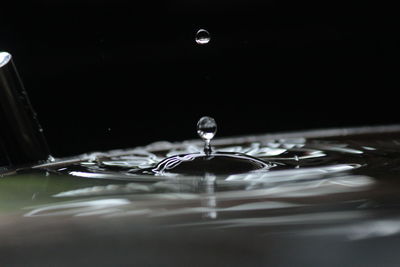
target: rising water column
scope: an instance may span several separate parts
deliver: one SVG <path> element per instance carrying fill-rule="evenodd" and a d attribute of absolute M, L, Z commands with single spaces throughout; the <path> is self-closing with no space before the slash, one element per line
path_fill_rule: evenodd
<path fill-rule="evenodd" d="M 0 51 L 0 167 L 5 166 L 25 164 L 46 160 L 49 156 L 49 150 L 41 128 L 29 100 L 15 66 L 9 53 Z"/>

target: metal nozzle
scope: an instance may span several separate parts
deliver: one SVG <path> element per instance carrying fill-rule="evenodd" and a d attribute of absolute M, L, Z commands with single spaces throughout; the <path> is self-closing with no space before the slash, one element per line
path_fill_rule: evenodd
<path fill-rule="evenodd" d="M 24 164 L 47 160 L 50 154 L 48 147 L 35 113 L 32 108 L 26 92 L 13 62 L 11 54 L 4 52 L 0 52 L 0 166 L 11 165 Z"/>

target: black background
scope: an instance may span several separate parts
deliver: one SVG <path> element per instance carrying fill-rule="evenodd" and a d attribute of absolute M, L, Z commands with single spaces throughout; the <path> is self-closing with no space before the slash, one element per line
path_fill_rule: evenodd
<path fill-rule="evenodd" d="M 138 146 L 160 140 L 175 141 L 196 138 L 195 127 L 197 120 L 204 115 L 212 116 L 217 120 L 219 128 L 218 136 L 226 136 L 317 128 L 397 123 L 398 91 L 399 26 L 394 8 L 377 3 L 325 1 L 206 1 L 115 1 L 63 2 L 43 1 L 2 6 L 0 20 L 0 49 L 11 53 L 43 127 L 54 156 L 67 156 L 89 151 Z M 196 45 L 195 34 L 199 28 L 207 29 L 212 36 L 208 45 Z"/>

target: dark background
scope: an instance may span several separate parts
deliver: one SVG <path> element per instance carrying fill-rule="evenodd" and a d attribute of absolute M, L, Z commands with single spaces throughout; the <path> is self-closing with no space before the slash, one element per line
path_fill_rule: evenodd
<path fill-rule="evenodd" d="M 396 93 L 399 88 L 399 26 L 394 8 L 378 3 L 361 3 L 357 1 L 256 1 L 252 0 L 220 1 L 116 1 L 62 2 L 42 1 L 4 6 L 0 13 L 0 50 L 11 52 L 43 127 L 54 156 L 67 156 L 90 151 L 137 146 L 160 140 L 175 141 L 196 138 L 195 127 L 197 120 L 204 115 L 212 116 L 217 120 L 219 128 L 218 136 L 226 136 L 317 128 L 398 123 L 397 110 L 399 105 Z M 211 43 L 202 46 L 195 43 L 195 34 L 202 27 L 211 33 Z"/>

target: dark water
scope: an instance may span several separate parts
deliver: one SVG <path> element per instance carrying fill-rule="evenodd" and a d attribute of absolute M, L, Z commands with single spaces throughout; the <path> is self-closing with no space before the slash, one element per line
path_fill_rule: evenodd
<path fill-rule="evenodd" d="M 400 258 L 394 251 L 400 244 L 400 164 L 400 131 L 397 127 L 285 134 L 274 136 L 254 136 L 214 140 L 214 152 L 250 156 L 265 163 L 265 167 L 247 172 L 230 172 L 235 166 L 223 163 L 223 172 L 210 172 L 186 174 L 154 171 L 166 157 L 199 153 L 203 148 L 201 142 L 191 141 L 180 143 L 158 142 L 145 147 L 84 155 L 76 158 L 58 160 L 0 179 L 0 233 L 3 241 L 0 245 L 0 253 L 7 256 L 2 260 L 7 264 L 49 263 L 67 266 L 71 264 L 125 265 L 135 263 L 140 266 L 165 265 L 175 266 L 202 265 L 299 266 L 372 266 L 397 266 Z M 26 254 L 25 258 L 16 257 L 15 248 Z"/>

